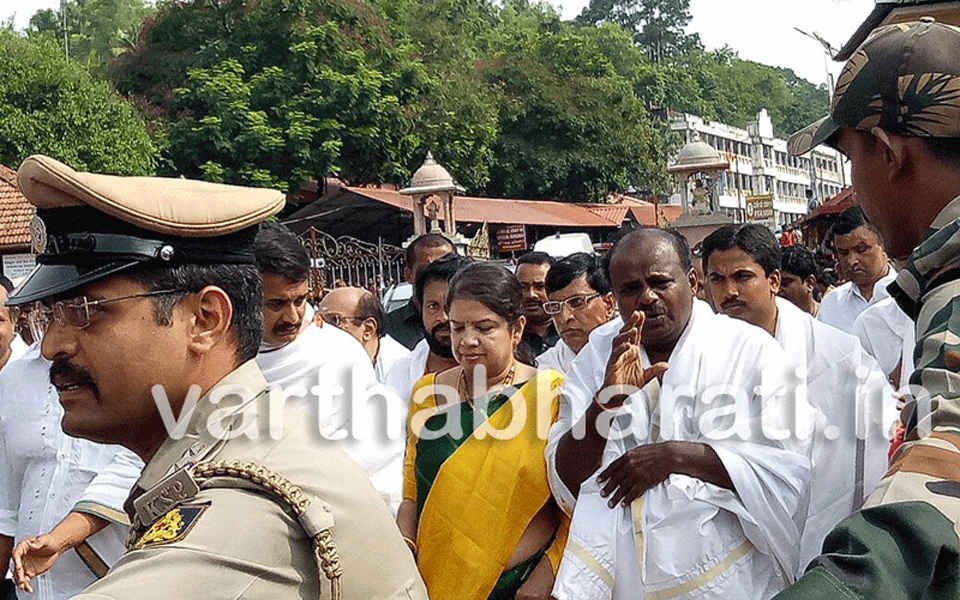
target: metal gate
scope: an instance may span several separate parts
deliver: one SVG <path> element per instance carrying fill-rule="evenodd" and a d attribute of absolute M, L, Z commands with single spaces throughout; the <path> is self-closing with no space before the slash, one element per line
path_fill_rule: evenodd
<path fill-rule="evenodd" d="M 384 243 L 373 244 L 346 236 L 336 238 L 312 227 L 298 237 L 306 248 L 311 260 L 311 287 L 317 297 L 321 296 L 323 291 L 346 285 L 366 288 L 380 297 L 384 289 L 403 280 L 403 270 L 405 262 L 405 253 L 403 249 Z"/>

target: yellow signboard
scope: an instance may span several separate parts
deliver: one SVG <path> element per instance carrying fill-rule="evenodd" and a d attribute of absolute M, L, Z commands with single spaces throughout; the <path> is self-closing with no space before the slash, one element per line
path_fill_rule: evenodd
<path fill-rule="evenodd" d="M 753 194 L 745 196 L 746 219 L 748 222 L 771 221 L 774 219 L 774 198 L 773 194 Z"/>

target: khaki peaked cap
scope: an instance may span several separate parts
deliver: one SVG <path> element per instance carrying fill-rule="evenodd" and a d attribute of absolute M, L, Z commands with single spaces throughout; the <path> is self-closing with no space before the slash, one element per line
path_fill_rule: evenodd
<path fill-rule="evenodd" d="M 33 205 L 39 208 L 49 208 L 87 205 L 141 228 L 161 233 L 187 237 L 208 237 L 232 233 L 260 222 L 282 209 L 286 200 L 281 192 L 264 188 L 252 188 L 184 179 L 152 177 L 128 177 L 78 172 L 51 157 L 36 155 L 24 160 L 18 171 L 18 183 L 22 192 Z"/>
<path fill-rule="evenodd" d="M 27 158 L 18 169 L 18 183 L 27 200 L 38 209 L 31 226 L 31 238 L 38 265 L 10 295 L 6 304 L 16 306 L 63 294 L 135 266 L 151 268 L 189 264 L 255 264 L 254 241 L 260 222 L 280 211 L 285 203 L 284 195 L 275 189 L 252 188 L 176 178 L 128 177 L 79 172 L 50 157 L 36 155 Z"/>

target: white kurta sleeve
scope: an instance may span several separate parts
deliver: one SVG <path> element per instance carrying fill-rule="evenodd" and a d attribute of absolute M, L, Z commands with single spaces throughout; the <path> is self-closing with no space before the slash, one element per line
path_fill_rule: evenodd
<path fill-rule="evenodd" d="M 574 492 L 568 489 L 559 476 L 556 468 L 557 454 L 557 447 L 561 438 L 579 423 L 594 395 L 602 385 L 610 349 L 610 345 L 606 337 L 600 338 L 592 335 L 589 343 L 582 348 L 567 371 L 561 390 L 558 419 L 552 427 L 545 451 L 549 485 L 558 504 L 568 515 L 572 515 L 576 499 Z M 574 431 L 574 435 L 583 436 L 585 432 Z"/>
<path fill-rule="evenodd" d="M 19 492 L 21 485 L 13 480 L 11 465 L 7 451 L 6 444 L 2 435 L 0 435 L 0 535 L 10 537 L 16 537 L 17 527 L 17 518 L 19 502 Z"/>
<path fill-rule="evenodd" d="M 123 509 L 123 505 L 130 491 L 138 479 L 143 468 L 143 462 L 131 451 L 117 446 L 111 461 L 99 472 L 87 486 L 74 506 L 73 510 L 97 516 L 112 522 L 128 525 L 130 521 Z"/>

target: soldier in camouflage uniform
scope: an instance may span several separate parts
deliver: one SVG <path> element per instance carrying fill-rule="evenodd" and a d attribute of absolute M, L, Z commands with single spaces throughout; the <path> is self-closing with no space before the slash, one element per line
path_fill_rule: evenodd
<path fill-rule="evenodd" d="M 913 400 L 903 414 L 907 430 L 906 441 L 893 457 L 888 472 L 861 510 L 842 522 L 826 537 L 821 553 L 798 582 L 777 596 L 777 600 L 824 598 L 960 598 L 958 571 L 960 519 L 960 30 L 925 17 L 919 21 L 877 28 L 846 64 L 838 80 L 830 115 L 790 137 L 788 151 L 801 155 L 822 142 L 835 146 L 851 159 L 854 194 L 870 220 L 880 229 L 890 257 L 908 259 L 905 267 L 888 289 L 900 306 L 915 322 L 917 344 L 914 352 L 917 368 L 910 379 Z"/>

